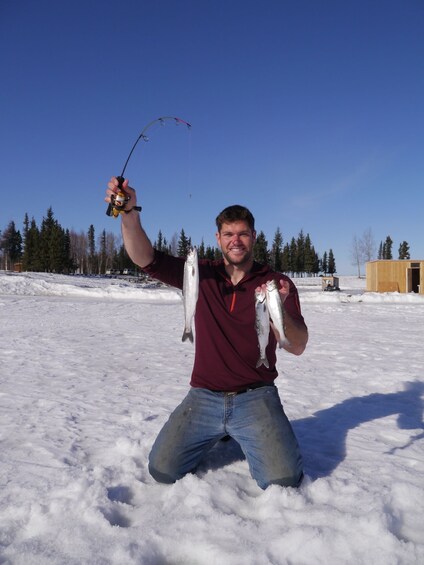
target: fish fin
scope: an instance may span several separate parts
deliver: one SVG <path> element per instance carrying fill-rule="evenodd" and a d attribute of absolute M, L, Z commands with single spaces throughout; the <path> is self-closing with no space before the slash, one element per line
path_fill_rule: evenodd
<path fill-rule="evenodd" d="M 193 342 L 193 332 L 190 330 L 184 330 L 183 336 L 182 337 L 182 341 L 184 342 L 188 339 L 192 344 Z"/>

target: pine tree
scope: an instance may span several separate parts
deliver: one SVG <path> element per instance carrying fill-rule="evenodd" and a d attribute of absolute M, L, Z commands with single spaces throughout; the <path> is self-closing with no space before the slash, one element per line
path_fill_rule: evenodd
<path fill-rule="evenodd" d="M 178 241 L 177 254 L 180 257 L 187 257 L 188 254 L 190 250 L 190 238 L 187 238 L 186 234 L 185 233 L 183 228 L 180 233 L 180 236 Z"/>
<path fill-rule="evenodd" d="M 198 248 L 198 257 L 199 259 L 203 259 L 205 258 L 205 254 L 206 250 L 205 249 L 204 241 L 202 238 L 201 243 Z"/>
<path fill-rule="evenodd" d="M 301 274 L 305 272 L 305 239 L 304 234 L 302 229 L 298 236 L 296 243 L 296 273 Z"/>
<path fill-rule="evenodd" d="M 286 243 L 283 248 L 283 250 L 281 256 L 281 272 L 286 273 L 290 273 L 292 269 L 291 270 L 290 263 L 290 247 L 288 243 Z"/>
<path fill-rule="evenodd" d="M 327 252 L 324 252 L 321 262 L 321 270 L 324 274 L 325 275 L 329 272 L 328 269 L 328 257 Z"/>
<path fill-rule="evenodd" d="M 388 260 L 392 260 L 393 258 L 392 253 L 392 249 L 393 241 L 390 236 L 387 236 L 385 241 L 383 245 L 383 254 L 382 258 Z"/>
<path fill-rule="evenodd" d="M 3 251 L 3 268 L 7 270 L 12 269 L 16 261 L 22 257 L 22 238 L 20 232 L 16 228 L 14 221 L 11 221 L 2 233 L 0 240 L 0 247 Z"/>
<path fill-rule="evenodd" d="M 47 211 L 47 215 L 43 218 L 40 231 L 39 255 L 41 267 L 42 272 L 48 272 L 52 271 L 52 250 L 51 248 L 53 235 L 53 231 L 56 223 L 54 217 L 53 211 L 50 206 Z"/>
<path fill-rule="evenodd" d="M 159 230 L 157 239 L 154 244 L 153 246 L 156 250 L 161 251 L 163 251 L 164 246 L 164 242 L 163 235 L 161 230 Z"/>
<path fill-rule="evenodd" d="M 107 231 L 103 230 L 100 236 L 99 247 L 99 274 L 105 274 L 107 267 L 107 260 L 106 237 L 106 232 Z"/>
<path fill-rule="evenodd" d="M 63 273 L 67 267 L 67 259 L 65 251 L 65 233 L 62 227 L 61 227 L 56 221 L 51 231 L 49 245 L 49 261 L 48 270 L 55 273 Z"/>
<path fill-rule="evenodd" d="M 405 241 L 404 241 L 400 244 L 399 249 L 399 259 L 403 260 L 407 259 L 411 259 L 410 258 L 409 244 Z"/>
<path fill-rule="evenodd" d="M 63 272 L 68 273 L 74 273 L 76 269 L 76 266 L 73 261 L 71 251 L 71 243 L 70 232 L 67 228 L 64 233 L 63 257 Z"/>
<path fill-rule="evenodd" d="M 277 227 L 274 237 L 270 255 L 270 262 L 273 269 L 277 272 L 282 272 L 282 258 L 283 238 L 279 227 Z"/>
<path fill-rule="evenodd" d="M 257 235 L 253 250 L 254 260 L 264 265 L 269 264 L 270 260 L 268 249 L 268 243 L 265 236 L 264 232 L 260 231 Z"/>
<path fill-rule="evenodd" d="M 222 258 L 222 254 L 221 250 L 217 247 L 214 247 L 214 255 L 213 259 L 216 260 L 220 260 Z"/>
<path fill-rule="evenodd" d="M 315 250 L 314 247 L 312 247 L 314 255 L 314 260 L 313 269 L 312 273 L 315 275 L 318 275 L 321 269 L 321 264 L 320 259 L 318 254 Z"/>
<path fill-rule="evenodd" d="M 379 246 L 378 255 L 378 260 L 384 259 L 383 258 L 383 242 L 381 241 Z"/>
<path fill-rule="evenodd" d="M 334 251 L 330 248 L 328 255 L 328 273 L 332 275 L 336 272 L 336 267 L 335 260 L 333 252 Z"/>
<path fill-rule="evenodd" d="M 95 227 L 91 224 L 89 228 L 87 236 L 88 236 L 88 273 L 91 274 L 97 273 L 96 262 L 97 264 L 96 257 L 95 232 Z"/>
<path fill-rule="evenodd" d="M 304 271 L 307 275 L 311 275 L 314 271 L 315 259 L 316 259 L 315 255 L 315 251 L 311 243 L 310 235 L 308 233 L 305 238 L 304 249 Z"/>
<path fill-rule="evenodd" d="M 34 218 L 32 218 L 30 224 L 25 224 L 24 239 L 24 250 L 22 264 L 23 271 L 34 271 L 36 272 L 41 271 L 41 264 L 39 250 L 40 233 Z"/>
<path fill-rule="evenodd" d="M 164 237 L 163 241 L 162 250 L 165 254 L 170 254 L 170 246 L 169 246 L 166 238 Z"/>
<path fill-rule="evenodd" d="M 296 240 L 293 236 L 290 243 L 289 254 L 289 270 L 293 275 L 298 273 L 297 268 L 297 244 Z"/>
<path fill-rule="evenodd" d="M 210 260 L 214 260 L 215 258 L 215 248 L 211 246 L 208 245 L 206 248 L 205 253 L 205 258 Z"/>

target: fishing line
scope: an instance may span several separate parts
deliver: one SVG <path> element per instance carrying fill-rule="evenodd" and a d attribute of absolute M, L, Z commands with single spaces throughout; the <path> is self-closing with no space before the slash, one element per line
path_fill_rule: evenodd
<path fill-rule="evenodd" d="M 146 142 L 149 140 L 146 133 L 150 127 L 159 122 L 163 126 L 167 120 L 173 120 L 177 126 L 181 124 L 185 125 L 190 131 L 191 127 L 191 124 L 180 118 L 171 116 L 162 116 L 152 121 L 146 125 L 136 140 L 131 149 L 123 167 L 121 174 L 117 177 L 119 190 L 117 194 L 111 196 L 111 200 L 105 213 L 109 216 L 117 217 L 121 213 L 124 211 L 124 206 L 128 199 L 128 196 L 122 188 L 122 184 L 125 178 L 124 175 L 130 159 L 139 141 L 142 140 Z"/>

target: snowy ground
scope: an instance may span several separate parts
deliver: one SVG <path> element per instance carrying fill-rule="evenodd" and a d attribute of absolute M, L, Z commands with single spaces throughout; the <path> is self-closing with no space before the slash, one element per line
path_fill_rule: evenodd
<path fill-rule="evenodd" d="M 321 292 L 319 279 L 298 279 L 303 312 L 310 330 L 310 343 L 300 358 L 278 351 L 279 391 L 299 439 L 308 477 L 299 490 L 276 487 L 261 491 L 253 481 L 234 441 L 218 444 L 200 470 L 171 486 L 156 485 L 147 472 L 146 460 L 153 440 L 171 411 L 187 392 L 194 347 L 181 341 L 184 314 L 179 293 L 165 289 L 146 289 L 117 280 L 30 274 L 0 274 L 0 564 L 110 565 L 159 565 L 374 564 L 424 564 L 424 438 L 423 415 L 424 375 L 424 296 L 364 293 L 364 280 L 340 277 L 342 293 Z"/>

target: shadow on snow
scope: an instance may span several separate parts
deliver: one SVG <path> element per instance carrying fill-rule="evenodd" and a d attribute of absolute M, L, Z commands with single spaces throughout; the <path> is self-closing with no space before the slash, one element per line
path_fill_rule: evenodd
<path fill-rule="evenodd" d="M 292 422 L 293 428 L 298 439 L 304 460 L 305 472 L 312 480 L 323 477 L 329 476 L 346 457 L 346 439 L 349 431 L 367 422 L 396 414 L 398 428 L 408 430 L 424 429 L 423 420 L 424 403 L 422 397 L 424 393 L 424 382 L 417 381 L 405 383 L 404 391 L 384 394 L 376 393 L 366 396 L 350 398 L 329 408 L 315 412 L 312 416 Z M 201 472 L 220 468 L 245 458 L 241 449 L 235 440 L 224 442 L 218 442 L 211 450 L 198 469 Z M 406 448 L 424 437 L 424 432 L 413 436 L 405 445 L 391 448 L 387 453 L 392 454 L 398 450 Z"/>

